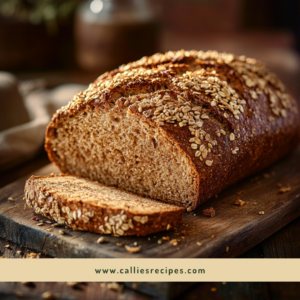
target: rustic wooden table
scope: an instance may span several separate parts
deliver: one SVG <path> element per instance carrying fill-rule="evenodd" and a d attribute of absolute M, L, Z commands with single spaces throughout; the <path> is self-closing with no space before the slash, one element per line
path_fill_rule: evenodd
<path fill-rule="evenodd" d="M 37 283 L 28 286 L 20 283 L 0 283 L 0 299 L 18 299 L 20 295 L 25 299 L 42 299 L 42 294 L 47 291 L 51 291 L 60 294 L 60 299 L 123 299 L 144 300 L 153 298 L 130 289 L 126 288 L 121 292 L 115 291 L 107 287 L 107 284 L 95 283 L 86 283 L 82 284 L 76 289 L 70 287 L 64 283 Z M 191 287 L 176 299 L 199 299 L 203 298 L 214 299 L 300 299 L 300 285 L 297 283 L 197 283 Z M 277 232 L 242 255 L 241 258 L 300 258 L 300 217 L 288 225 Z M 32 173 L 37 169 L 49 163 L 46 153 L 42 152 L 32 160 L 7 171 L 0 173 L 0 188 L 21 177 Z M 9 258 L 18 258 L 25 257 L 29 254 L 35 252 L 30 249 L 21 248 L 20 246 L 9 242 L 10 248 L 3 247 L 9 243 L 0 238 L 0 255 Z"/>
<path fill-rule="evenodd" d="M 25 299 L 43 299 L 42 294 L 50 290 L 53 294 L 59 293 L 59 300 L 69 300 L 73 299 L 84 300 L 92 300 L 96 299 L 107 300 L 150 300 L 154 298 L 138 293 L 133 290 L 125 288 L 122 292 L 112 290 L 104 283 L 82 283 L 76 288 L 72 288 L 65 283 L 44 283 L 41 282 L 30 285 L 25 285 L 21 283 L 0 283 L 0 296 L 1 300 L 10 300 Z M 227 283 L 203 283 L 195 284 L 183 294 L 177 297 L 176 300 L 196 300 L 200 299 L 219 300 L 229 299 L 238 300 L 298 300 L 300 293 L 300 285 L 295 283 Z"/>

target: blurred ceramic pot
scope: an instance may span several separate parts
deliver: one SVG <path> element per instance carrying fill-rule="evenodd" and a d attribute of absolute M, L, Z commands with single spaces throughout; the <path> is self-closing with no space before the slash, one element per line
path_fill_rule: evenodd
<path fill-rule="evenodd" d="M 79 7 L 77 14 L 75 24 L 76 58 L 81 68 L 90 71 L 104 72 L 115 68 L 122 64 L 138 59 L 146 55 L 150 55 L 158 51 L 158 47 L 160 26 L 152 7 L 148 0 L 92 0 L 86 2 Z"/>

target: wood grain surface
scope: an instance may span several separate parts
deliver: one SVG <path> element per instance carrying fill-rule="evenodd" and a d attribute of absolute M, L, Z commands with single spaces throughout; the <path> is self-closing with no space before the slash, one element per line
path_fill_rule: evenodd
<path fill-rule="evenodd" d="M 37 299 L 42 299 L 42 294 L 47 291 L 51 291 L 54 294 L 59 294 L 59 300 L 94 300 L 98 299 L 113 300 L 143 300 L 160 299 L 143 294 L 131 289 L 126 288 L 121 292 L 109 289 L 107 284 L 94 282 L 84 283 L 80 283 L 77 288 L 72 288 L 63 282 L 39 282 L 29 285 L 25 285 L 21 283 L 14 282 L 10 283 L 0 283 L 0 300 Z M 230 299 L 243 300 L 298 300 L 300 297 L 300 284 L 295 282 L 291 283 L 241 282 L 237 283 L 229 282 L 212 282 L 210 283 L 198 283 L 189 288 L 184 294 L 178 295 L 173 300 L 197 300 L 201 299 L 218 300 Z"/>
<path fill-rule="evenodd" d="M 28 176 L 10 184 L 0 190 L 0 237 L 53 257 L 163 257 L 237 257 L 265 239 L 300 215 L 300 185 L 299 181 L 300 175 L 300 149 L 252 178 L 248 178 L 227 189 L 216 198 L 210 200 L 194 212 L 185 214 L 182 225 L 177 232 L 164 232 L 146 237 L 117 237 L 105 236 L 106 242 L 100 245 L 95 242 L 100 235 L 87 232 L 74 231 L 65 228 L 66 235 L 58 234 L 59 228 L 53 228 L 53 232 L 46 231 L 51 225 L 37 226 L 38 222 L 31 219 L 34 214 L 31 208 L 24 208 L 23 194 L 24 184 Z M 133 245 L 134 241 L 141 245 L 141 252 L 134 254 L 129 253 L 125 250 L 124 245 Z M 57 172 L 56 166 L 50 165 L 32 173 L 36 175 Z M 179 239 L 178 246 L 174 246 L 168 241 L 163 241 L 162 245 L 156 242 L 164 236 L 168 236 L 172 239 Z M 216 211 L 216 216 L 212 218 L 203 215 L 202 210 L 213 206 Z M 277 183 L 285 187 L 290 186 L 291 190 L 285 193 L 280 193 Z M 246 202 L 244 206 L 234 205 L 238 197 Z M 38 215 L 39 219 L 46 221 L 44 217 Z M 15 201 L 9 201 L 8 197 L 12 197 Z M 115 243 L 122 243 L 121 247 Z M 236 195 L 242 190 L 242 194 Z M 260 215 L 261 210 L 264 214 Z M 200 247 L 197 243 L 201 243 Z"/>

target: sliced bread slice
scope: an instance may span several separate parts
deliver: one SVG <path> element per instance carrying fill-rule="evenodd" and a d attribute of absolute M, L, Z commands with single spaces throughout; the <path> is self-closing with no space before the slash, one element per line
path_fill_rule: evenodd
<path fill-rule="evenodd" d="M 68 175 L 48 175 L 46 176 L 31 176 L 27 181 L 25 187 L 25 196 L 26 204 L 30 207 L 34 208 L 35 212 L 41 214 L 62 224 L 66 224 L 74 230 L 80 230 L 94 232 L 104 234 L 111 234 L 115 236 L 136 235 L 144 236 L 153 233 L 177 228 L 181 223 L 184 212 L 184 208 L 150 199 L 141 197 L 136 195 L 119 189 L 82 178 Z"/>

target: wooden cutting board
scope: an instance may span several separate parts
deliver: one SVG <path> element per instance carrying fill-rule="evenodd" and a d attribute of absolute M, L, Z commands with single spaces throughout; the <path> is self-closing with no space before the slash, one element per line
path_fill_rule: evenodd
<path fill-rule="evenodd" d="M 25 181 L 29 176 L 8 185 L 0 190 L 0 236 L 18 244 L 49 255 L 55 257 L 75 258 L 82 257 L 111 257 L 115 258 L 138 257 L 158 257 L 186 258 L 211 257 L 215 258 L 222 257 L 236 257 L 251 248 L 265 239 L 300 215 L 300 147 L 295 152 L 262 172 L 244 180 L 232 186 L 224 191 L 217 197 L 204 204 L 194 212 L 185 214 L 182 225 L 177 232 L 164 232 L 144 237 L 118 237 L 105 236 L 106 243 L 100 244 L 95 243 L 101 235 L 93 233 L 65 229 L 66 235 L 58 234 L 59 228 L 53 228 L 53 232 L 45 231 L 51 225 L 37 226 L 38 222 L 31 219 L 34 215 L 32 209 L 28 208 L 24 209 L 23 192 Z M 33 173 L 36 175 L 57 173 L 56 167 L 51 164 Z M 134 241 L 141 245 L 141 252 L 134 254 L 129 253 L 125 250 L 124 245 L 133 245 Z M 203 215 L 202 210 L 211 207 L 215 208 L 216 216 L 212 218 Z M 158 244 L 158 240 L 167 236 L 179 240 L 178 245 L 174 246 L 168 241 L 163 240 L 162 244 Z M 277 185 L 281 183 L 283 187 L 291 186 L 291 190 L 281 194 Z M 246 202 L 242 207 L 234 204 L 238 197 Z M 44 221 L 48 219 L 44 217 L 37 216 Z M 115 244 L 120 242 L 123 246 L 119 247 Z M 8 197 L 12 197 L 15 201 L 9 201 Z M 258 214 L 261 210 L 265 214 Z M 240 191 L 244 192 L 238 195 Z"/>

